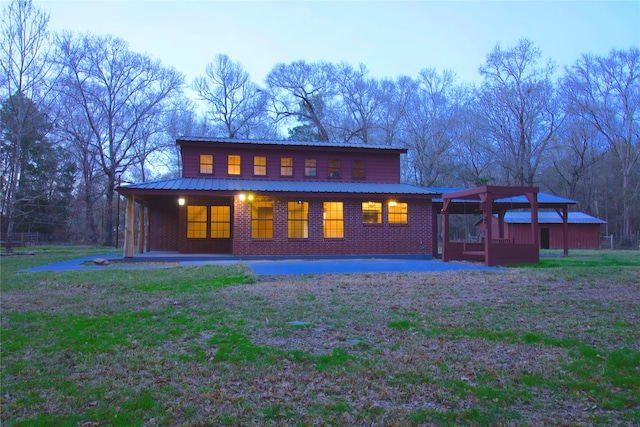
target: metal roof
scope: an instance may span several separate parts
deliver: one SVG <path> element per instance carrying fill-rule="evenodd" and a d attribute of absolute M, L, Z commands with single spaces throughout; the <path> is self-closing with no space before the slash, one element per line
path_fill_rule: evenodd
<path fill-rule="evenodd" d="M 605 221 L 582 212 L 568 212 L 568 216 L 567 220 L 569 224 L 606 224 L 606 221 Z M 521 211 L 517 212 L 511 211 L 507 211 L 504 218 L 505 223 L 510 223 L 514 224 L 518 223 L 523 224 L 531 224 L 531 215 L 530 211 Z M 538 224 L 562 224 L 563 222 L 561 217 L 556 211 L 538 211 Z"/>
<path fill-rule="evenodd" d="M 538 192 L 537 199 L 539 204 L 577 204 L 577 202 L 573 200 L 564 198 L 543 192 Z M 515 204 L 527 204 L 529 203 L 526 197 L 524 195 L 518 196 L 494 200 L 494 203 Z M 428 187 L 428 189 L 437 193 L 442 194 L 467 190 L 467 188 L 457 188 L 435 187 Z M 465 199 L 453 199 L 453 203 L 473 202 Z M 442 203 L 444 199 L 440 198 L 434 198 L 433 201 Z"/>
<path fill-rule="evenodd" d="M 167 180 L 123 185 L 117 189 L 126 191 L 133 190 L 146 190 L 172 192 L 187 191 L 242 191 L 265 192 L 310 193 L 348 193 L 381 194 L 428 195 L 440 194 L 425 188 L 402 183 L 377 183 L 333 181 L 307 181 L 285 180 L 258 180 L 199 178 L 178 178 Z"/>
<path fill-rule="evenodd" d="M 219 143 L 246 144 L 271 145 L 284 146 L 313 147 L 346 148 L 356 148 L 367 149 L 386 150 L 407 151 L 407 149 L 399 146 L 380 145 L 367 143 L 351 142 L 310 141 L 267 140 L 232 139 L 230 138 L 203 137 L 193 136 L 183 136 L 176 140 L 177 144 L 181 141 L 188 142 Z"/>

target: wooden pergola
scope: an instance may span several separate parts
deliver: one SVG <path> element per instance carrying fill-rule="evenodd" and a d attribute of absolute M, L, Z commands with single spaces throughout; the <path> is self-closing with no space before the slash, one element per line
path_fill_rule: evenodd
<path fill-rule="evenodd" d="M 441 210 L 442 218 L 442 258 L 443 262 L 458 260 L 483 261 L 488 266 L 539 262 L 538 195 L 539 191 L 538 187 L 483 186 L 478 188 L 457 191 L 443 194 L 443 201 Z M 485 238 L 483 242 L 449 242 L 449 214 L 467 214 L 468 210 L 475 212 L 479 210 L 486 228 Z M 506 211 L 515 209 L 529 209 L 531 213 L 531 235 L 530 242 L 524 243 L 514 243 L 513 238 L 504 238 L 504 219 Z M 564 255 L 568 256 L 568 203 L 558 203 L 544 207 L 554 207 L 563 219 L 564 245 Z M 497 238 L 492 238 L 493 234 L 491 217 L 497 213 L 499 229 Z"/>

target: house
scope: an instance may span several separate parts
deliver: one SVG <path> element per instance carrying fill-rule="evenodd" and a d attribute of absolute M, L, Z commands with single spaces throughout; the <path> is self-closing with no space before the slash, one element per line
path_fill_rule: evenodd
<path fill-rule="evenodd" d="M 582 212 L 568 212 L 568 229 L 568 248 L 573 249 L 599 249 L 600 243 L 601 226 L 607 222 Z M 538 211 L 539 240 L 541 249 L 563 249 L 563 219 L 556 211 Z M 512 238 L 516 243 L 521 242 L 528 237 L 529 229 L 531 225 L 531 213 L 527 211 L 508 211 L 504 217 L 503 233 L 505 237 Z M 492 219 L 493 225 L 492 230 L 493 238 L 497 237 L 499 230 L 498 219 L 496 215 Z M 481 221 L 476 224 L 479 231 L 483 231 L 486 227 Z"/>
<path fill-rule="evenodd" d="M 352 143 L 243 140 L 195 137 L 183 137 L 176 141 L 181 151 L 183 177 L 169 180 L 123 185 L 116 190 L 127 199 L 124 257 L 133 257 L 135 234 L 138 241 L 138 253 L 145 251 L 171 251 L 183 253 L 228 254 L 236 256 L 277 256 L 392 255 L 430 257 L 437 248 L 437 226 L 431 199 L 440 195 L 435 191 L 400 182 L 400 159 L 407 149 L 388 146 Z M 135 231 L 134 208 L 137 203 L 146 214 Z"/>

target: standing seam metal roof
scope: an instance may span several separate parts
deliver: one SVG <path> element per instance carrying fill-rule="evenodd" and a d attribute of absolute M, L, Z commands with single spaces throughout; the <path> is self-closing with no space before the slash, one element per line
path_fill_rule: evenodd
<path fill-rule="evenodd" d="M 407 184 L 395 183 L 375 183 L 312 181 L 289 181 L 259 180 L 223 179 L 207 178 L 178 178 L 169 180 L 123 185 L 119 189 L 146 190 L 184 191 L 240 191 L 285 192 L 330 193 L 359 193 L 433 195 L 441 194 L 428 189 Z"/>
<path fill-rule="evenodd" d="M 383 150 L 394 150 L 407 151 L 405 147 L 354 142 L 340 142 L 318 141 L 296 141 L 274 140 L 255 140 L 241 139 L 219 138 L 208 137 L 184 136 L 176 140 L 177 143 L 181 141 L 188 142 L 221 143 L 244 144 L 270 145 L 285 146 L 310 147 L 348 148 L 374 149 Z"/>

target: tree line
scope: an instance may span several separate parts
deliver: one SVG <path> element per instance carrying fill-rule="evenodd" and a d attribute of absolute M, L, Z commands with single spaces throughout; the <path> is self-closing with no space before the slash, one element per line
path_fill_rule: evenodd
<path fill-rule="evenodd" d="M 48 32 L 48 15 L 27 0 L 13 0 L 2 12 L 0 48 L 1 204 L 2 232 L 31 231 L 58 233 L 91 244 L 114 245 L 117 198 L 114 189 L 123 182 L 180 177 L 181 167 L 175 139 L 183 134 L 243 139 L 279 139 L 354 142 L 405 147 L 409 150 L 402 163 L 403 181 L 420 186 L 465 187 L 490 184 L 530 186 L 579 201 L 578 208 L 608 221 L 608 232 L 625 237 L 640 228 L 640 49 L 613 49 L 605 57 L 585 53 L 570 66 L 560 70 L 527 38 L 511 47 L 496 45 L 479 67 L 480 84 L 459 83 L 454 72 L 426 67 L 416 76 L 376 79 L 363 64 L 298 61 L 276 64 L 261 84 L 252 81 L 243 65 L 220 53 L 190 85 L 181 73 L 147 55 L 132 51 L 125 40 L 109 35 Z M 188 97 L 186 89 L 191 88 L 197 99 Z"/>

